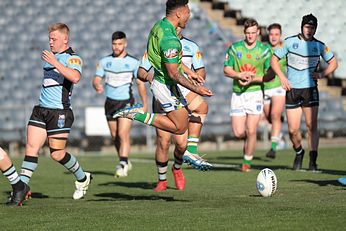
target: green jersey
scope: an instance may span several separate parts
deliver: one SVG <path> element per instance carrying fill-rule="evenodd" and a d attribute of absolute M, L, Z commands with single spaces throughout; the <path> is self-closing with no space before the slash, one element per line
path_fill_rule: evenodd
<path fill-rule="evenodd" d="M 279 77 L 276 75 L 274 79 L 272 81 L 268 82 L 264 82 L 264 89 L 267 90 L 279 87 L 281 86 L 281 82 Z M 281 59 L 280 58 L 279 63 L 280 67 L 283 73 L 286 73 L 286 57 L 285 57 Z M 269 45 L 271 44 L 267 44 L 268 48 L 272 49 L 271 50 L 271 52 L 273 55 L 275 50 Z"/>
<path fill-rule="evenodd" d="M 165 84 L 172 85 L 177 83 L 167 75 L 168 74 L 164 64 L 167 63 L 178 64 L 178 67 L 181 73 L 183 73 L 181 64 L 182 54 L 182 48 L 180 40 L 177 36 L 176 31 L 173 25 L 165 18 L 156 22 L 156 23 L 151 30 L 149 35 L 147 47 L 148 51 L 148 57 L 151 64 L 154 68 L 154 78 L 158 81 Z"/>
<path fill-rule="evenodd" d="M 249 71 L 253 73 L 257 76 L 263 76 L 270 65 L 271 51 L 267 46 L 256 40 L 256 46 L 250 50 L 245 46 L 245 41 L 239 41 L 230 46 L 227 52 L 226 57 L 224 64 L 226 66 L 231 66 L 236 72 L 240 72 Z M 246 92 L 250 92 L 262 90 L 262 83 L 251 83 L 246 86 L 242 86 L 239 84 L 239 80 L 234 80 L 233 85 L 233 92 L 238 93 Z"/>

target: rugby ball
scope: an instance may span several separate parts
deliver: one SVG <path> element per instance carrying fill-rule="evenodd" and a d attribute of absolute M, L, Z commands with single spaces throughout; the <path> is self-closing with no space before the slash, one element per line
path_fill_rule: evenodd
<path fill-rule="evenodd" d="M 276 192 L 277 188 L 277 178 L 275 174 L 271 169 L 267 168 L 266 168 L 262 170 L 261 170 L 257 177 L 257 179 L 256 186 L 259 193 L 264 197 L 269 197 L 273 195 Z"/>

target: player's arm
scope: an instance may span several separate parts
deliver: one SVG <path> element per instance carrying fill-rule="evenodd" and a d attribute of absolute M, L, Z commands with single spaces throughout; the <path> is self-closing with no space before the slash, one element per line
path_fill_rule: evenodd
<path fill-rule="evenodd" d="M 95 76 L 93 79 L 92 84 L 97 93 L 101 94 L 102 92 L 103 94 L 104 87 L 103 89 L 102 77 L 98 76 Z"/>
<path fill-rule="evenodd" d="M 42 53 L 42 59 L 56 68 L 59 72 L 61 74 L 67 79 L 73 83 L 76 84 L 78 83 L 81 77 L 81 73 L 79 71 L 65 66 L 57 60 L 55 56 L 51 51 L 45 50 Z"/>
<path fill-rule="evenodd" d="M 184 72 L 193 83 L 197 85 L 199 84 L 203 84 L 205 79 L 205 75 L 204 77 L 199 75 L 198 73 L 194 71 L 189 68 L 183 63 L 182 64 L 182 68 Z"/>
<path fill-rule="evenodd" d="M 321 79 L 335 71 L 338 66 L 338 64 L 337 60 L 334 55 L 334 57 L 330 60 L 328 61 L 328 65 L 326 69 L 325 69 L 321 72 L 315 72 L 313 73 L 313 77 L 316 81 L 316 79 Z"/>
<path fill-rule="evenodd" d="M 139 95 L 141 99 L 143 106 L 143 110 L 146 111 L 148 110 L 148 104 L 147 95 L 146 91 L 145 82 L 144 82 L 138 78 L 136 80 L 136 81 Z M 137 77 L 138 75 L 139 71 L 138 70 Z"/>
<path fill-rule="evenodd" d="M 206 78 L 206 71 L 205 67 L 201 67 L 203 68 L 200 68 L 196 70 L 194 71 L 205 80 Z"/>
<path fill-rule="evenodd" d="M 178 68 L 178 64 L 176 63 L 166 63 L 163 65 L 165 65 L 168 75 L 168 76 L 179 84 L 198 94 L 202 96 L 212 96 L 213 94 L 210 90 L 202 86 L 198 86 L 193 84 L 186 78 L 184 76 L 179 70 Z"/>
<path fill-rule="evenodd" d="M 148 71 L 145 69 L 141 67 L 139 67 L 137 74 L 137 78 L 144 82 L 148 82 L 151 83 L 153 79 L 153 74 Z"/>
<path fill-rule="evenodd" d="M 291 87 L 288 80 L 283 72 L 282 71 L 279 62 L 280 59 L 275 55 L 273 55 L 270 60 L 270 64 L 272 69 L 275 73 L 280 79 L 281 84 L 283 88 L 287 91 L 288 91 L 292 88 Z"/>

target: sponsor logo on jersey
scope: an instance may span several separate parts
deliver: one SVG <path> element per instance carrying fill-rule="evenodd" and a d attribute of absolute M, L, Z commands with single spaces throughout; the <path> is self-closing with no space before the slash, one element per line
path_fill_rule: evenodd
<path fill-rule="evenodd" d="M 240 70 L 243 72 L 247 71 L 248 72 L 253 72 L 251 73 L 256 74 L 256 67 L 254 67 L 250 64 L 244 64 L 244 65 L 240 67 Z"/>
<path fill-rule="evenodd" d="M 260 57 L 258 56 L 257 55 L 255 59 L 257 60 L 260 60 Z"/>
<path fill-rule="evenodd" d="M 130 69 L 130 65 L 126 63 L 124 66 L 124 67 L 128 69 L 129 67 Z"/>
<path fill-rule="evenodd" d="M 293 49 L 298 49 L 299 45 L 298 43 L 293 43 Z"/>
<path fill-rule="evenodd" d="M 191 51 L 190 47 L 186 46 L 184 46 L 183 49 L 184 51 L 191 52 Z"/>
<path fill-rule="evenodd" d="M 164 56 L 169 59 L 172 58 L 174 58 L 178 56 L 178 50 L 176 49 L 168 49 L 168 50 L 164 52 Z"/>
<path fill-rule="evenodd" d="M 59 115 L 58 120 L 57 126 L 60 128 L 63 128 L 65 124 L 65 115 Z"/>
<path fill-rule="evenodd" d="M 200 60 L 202 57 L 202 55 L 200 51 L 197 51 L 196 54 L 196 59 Z"/>
<path fill-rule="evenodd" d="M 316 53 L 318 52 L 318 51 L 317 47 L 315 47 L 311 50 Z"/>
<path fill-rule="evenodd" d="M 252 55 L 251 57 L 251 54 L 246 54 L 246 57 L 249 59 L 251 59 Z"/>
<path fill-rule="evenodd" d="M 71 58 L 68 60 L 68 64 L 71 65 L 77 65 L 81 66 L 81 60 L 78 58 Z"/>
<path fill-rule="evenodd" d="M 324 48 L 324 52 L 327 53 L 330 51 L 328 47 L 327 46 Z"/>
<path fill-rule="evenodd" d="M 107 68 L 109 68 L 113 65 L 112 64 L 111 62 L 107 62 L 106 65 Z"/>
<path fill-rule="evenodd" d="M 236 55 L 238 59 L 241 59 L 242 57 L 242 53 L 241 52 L 237 52 Z"/>

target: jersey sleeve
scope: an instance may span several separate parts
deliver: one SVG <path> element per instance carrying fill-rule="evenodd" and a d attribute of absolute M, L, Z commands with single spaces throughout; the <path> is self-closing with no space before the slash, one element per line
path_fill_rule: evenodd
<path fill-rule="evenodd" d="M 321 54 L 322 58 L 327 62 L 329 62 L 334 56 L 334 54 L 330 51 L 329 47 L 322 43 L 320 43 L 321 45 L 320 44 L 321 48 L 320 46 Z"/>
<path fill-rule="evenodd" d="M 136 60 L 135 64 L 135 68 L 133 74 L 134 72 L 134 79 L 138 78 L 137 77 L 138 70 L 140 62 L 137 60 Z"/>
<path fill-rule="evenodd" d="M 205 66 L 202 58 L 202 55 L 198 47 L 196 47 L 196 49 L 193 55 L 192 60 L 192 64 L 194 69 L 196 70 L 202 68 L 206 67 Z"/>
<path fill-rule="evenodd" d="M 285 57 L 288 52 L 288 45 L 287 40 L 285 40 L 283 46 L 275 50 L 274 55 L 278 57 L 279 59 L 283 59 L 281 58 Z"/>
<path fill-rule="evenodd" d="M 98 76 L 102 78 L 104 77 L 104 69 L 102 64 L 102 60 L 99 60 L 97 64 L 96 65 L 96 71 L 95 76 Z"/>
<path fill-rule="evenodd" d="M 267 70 L 270 66 L 270 60 L 273 54 L 273 51 L 271 47 L 267 46 L 266 45 L 266 49 L 264 55 L 264 60 L 265 58 L 264 65 L 264 69 Z"/>
<path fill-rule="evenodd" d="M 229 66 L 233 67 L 235 63 L 235 58 L 233 49 L 234 49 L 232 45 L 228 50 L 226 54 L 224 62 L 224 66 Z"/>
<path fill-rule="evenodd" d="M 152 66 L 149 60 L 148 56 L 147 51 L 146 51 L 143 56 L 141 60 L 140 61 L 139 67 L 140 67 L 144 69 L 148 72 L 149 72 L 152 67 Z"/>
<path fill-rule="evenodd" d="M 69 57 L 67 61 L 67 67 L 72 69 L 76 70 L 82 74 L 82 60 L 79 56 L 75 55 L 73 55 Z"/>
<path fill-rule="evenodd" d="M 162 62 L 165 63 L 179 64 L 180 58 L 179 58 L 181 51 L 181 45 L 179 40 L 175 38 L 170 38 L 172 39 L 166 39 L 161 41 L 160 46 L 160 47 Z"/>

